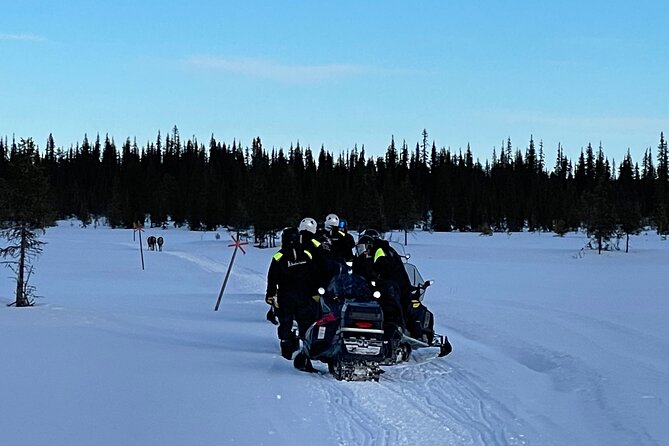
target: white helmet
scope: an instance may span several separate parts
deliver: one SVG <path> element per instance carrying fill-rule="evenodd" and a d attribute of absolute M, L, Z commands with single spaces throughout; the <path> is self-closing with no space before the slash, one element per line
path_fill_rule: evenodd
<path fill-rule="evenodd" d="M 337 228 L 339 225 L 339 217 L 335 214 L 329 214 L 325 219 L 324 226 L 326 230 L 329 230 L 333 228 Z"/>
<path fill-rule="evenodd" d="M 300 231 L 308 231 L 312 233 L 313 234 L 315 234 L 317 229 L 317 222 L 312 218 L 307 217 L 307 218 L 302 219 L 298 227 L 299 232 Z"/>

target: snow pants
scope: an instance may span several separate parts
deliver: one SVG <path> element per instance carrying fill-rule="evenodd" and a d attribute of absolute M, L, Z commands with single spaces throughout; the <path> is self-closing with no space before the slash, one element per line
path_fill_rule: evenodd
<path fill-rule="evenodd" d="M 418 300 L 413 300 L 405 310 L 405 314 L 407 319 L 407 328 L 411 337 L 421 340 L 429 344 L 431 344 L 434 338 L 434 320 L 433 313 L 429 310 Z"/>
<path fill-rule="evenodd" d="M 385 324 L 393 324 L 403 328 L 405 325 L 404 317 L 401 302 L 401 296 L 400 289 L 396 282 L 387 280 L 378 280 L 376 285 L 381 295 L 379 302 L 383 310 Z"/>
<path fill-rule="evenodd" d="M 278 318 L 279 324 L 277 331 L 279 340 L 287 340 L 294 339 L 293 326 L 293 321 L 297 322 L 299 332 L 298 336 L 302 338 L 311 324 L 316 321 L 317 315 L 317 305 L 311 296 L 294 293 L 288 293 L 278 295 L 278 300 L 279 306 L 275 310 L 275 314 Z"/>

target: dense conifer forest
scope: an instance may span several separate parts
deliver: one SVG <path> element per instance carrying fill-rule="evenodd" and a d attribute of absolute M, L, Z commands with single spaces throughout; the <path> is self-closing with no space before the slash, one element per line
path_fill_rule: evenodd
<path fill-rule="evenodd" d="M 332 211 L 347 219 L 352 230 L 368 227 L 384 229 L 413 229 L 417 223 L 436 231 L 483 231 L 551 230 L 561 233 L 581 227 L 605 237 L 615 234 L 632 234 L 647 226 L 663 234 L 669 233 L 669 156 L 664 135 L 660 134 L 656 153 L 648 147 L 639 166 L 629 153 L 617 164 L 606 157 L 602 148 L 587 145 L 576 160 L 568 159 L 559 145 L 555 154 L 548 156 L 542 143 L 530 139 L 522 150 L 513 146 L 509 138 L 482 163 L 469 148 L 453 151 L 429 142 L 426 130 L 415 146 L 390 140 L 384 156 L 368 157 L 363 147 L 335 154 L 322 147 L 317 150 L 297 144 L 287 149 L 266 149 L 258 137 L 248 147 L 237 141 L 226 143 L 212 138 L 205 144 L 193 137 L 183 141 L 176 126 L 170 132 L 142 145 L 128 138 L 119 145 L 112 137 L 85 138 L 71 148 L 57 147 L 52 136 L 31 155 L 48 180 L 50 199 L 58 218 L 75 217 L 87 224 L 105 219 L 114 227 L 131 227 L 139 221 L 152 226 L 185 225 L 194 230 L 213 230 L 221 226 L 241 228 L 254 227 L 257 240 L 308 215 L 320 220 Z M 0 187 L 24 146 L 38 146 L 31 141 L 3 138 L 0 143 Z"/>

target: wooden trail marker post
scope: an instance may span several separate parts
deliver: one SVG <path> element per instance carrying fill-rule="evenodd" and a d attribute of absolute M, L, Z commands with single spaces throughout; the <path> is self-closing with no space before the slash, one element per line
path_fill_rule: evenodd
<path fill-rule="evenodd" d="M 139 244 L 141 260 L 142 270 L 144 270 L 143 248 L 142 243 L 142 239 L 141 234 L 144 230 L 143 231 L 143 227 L 144 226 L 139 223 L 135 223 L 134 225 L 133 232 L 133 240 L 135 237 L 135 232 L 139 233 Z"/>
<path fill-rule="evenodd" d="M 231 259 L 220 291 L 218 297 L 214 310 L 218 311 L 219 306 L 231 271 L 235 258 L 238 249 L 242 251 L 243 254 L 245 254 L 245 249 L 241 246 L 248 244 L 247 242 L 241 242 L 238 234 L 237 238 L 231 236 L 233 243 L 227 246 L 234 247 L 233 255 Z"/>

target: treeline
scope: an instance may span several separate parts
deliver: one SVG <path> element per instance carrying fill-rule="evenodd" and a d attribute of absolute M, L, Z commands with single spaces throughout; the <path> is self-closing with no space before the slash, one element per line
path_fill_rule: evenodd
<path fill-rule="evenodd" d="M 510 139 L 482 165 L 469 148 L 455 152 L 428 142 L 426 130 L 414 147 L 391 140 L 383 157 L 368 157 L 363 149 L 356 148 L 336 155 L 322 147 L 316 152 L 297 144 L 287 149 L 265 149 L 258 137 L 248 147 L 235 140 L 230 145 L 212 138 L 204 145 L 194 137 L 183 141 L 176 126 L 171 133 L 140 146 L 129 138 L 119 146 L 108 136 L 91 141 L 85 136 L 82 143 L 68 149 L 58 148 L 50 135 L 44 149 L 36 152 L 35 161 L 44 171 L 50 186 L 51 201 L 59 218 L 74 216 L 87 223 L 103 217 L 114 227 L 131 227 L 137 222 L 149 222 L 153 226 L 172 225 L 211 230 L 221 226 L 243 228 L 254 226 L 257 238 L 310 216 L 319 220 L 332 211 L 347 219 L 351 228 L 410 229 L 419 222 L 437 231 L 484 231 L 553 230 L 561 232 L 584 227 L 595 233 L 634 233 L 644 226 L 651 226 L 663 235 L 669 232 L 669 158 L 666 141 L 661 133 L 656 155 L 648 148 L 640 165 L 634 162 L 629 152 L 617 166 L 605 156 L 602 147 L 587 146 L 576 161 L 566 157 L 560 146 L 549 167 L 542 143 L 536 145 L 532 137 L 524 150 L 513 147 Z M 22 144 L 0 138 L 0 178 L 7 173 Z"/>

